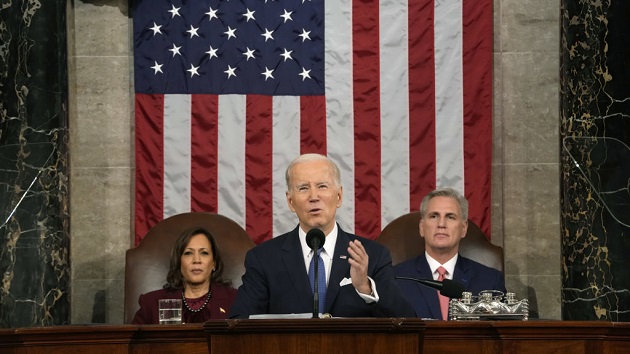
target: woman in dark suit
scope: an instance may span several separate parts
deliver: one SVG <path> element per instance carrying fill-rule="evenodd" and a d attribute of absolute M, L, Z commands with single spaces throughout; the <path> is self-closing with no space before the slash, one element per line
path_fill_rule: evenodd
<path fill-rule="evenodd" d="M 226 318 L 236 295 L 236 289 L 231 287 L 231 282 L 222 278 L 223 269 L 224 267 L 220 251 L 214 238 L 211 233 L 203 228 L 194 228 L 183 233 L 177 240 L 171 255 L 170 266 L 163 289 L 156 290 L 139 296 L 140 309 L 136 312 L 132 324 L 159 324 L 158 299 L 182 299 L 182 323 L 197 323 L 204 322 L 210 319 L 219 319 Z"/>

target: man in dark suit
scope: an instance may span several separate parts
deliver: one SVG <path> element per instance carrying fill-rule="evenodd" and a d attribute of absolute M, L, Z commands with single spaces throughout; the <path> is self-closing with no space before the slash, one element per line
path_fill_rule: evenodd
<path fill-rule="evenodd" d="M 317 154 L 305 154 L 295 159 L 288 167 L 285 175 L 287 186 L 286 196 L 289 209 L 297 215 L 299 223 L 295 229 L 258 245 L 247 253 L 245 261 L 246 271 L 242 279 L 243 283 L 231 308 L 229 318 L 243 318 L 258 314 L 290 314 L 313 313 L 313 292 L 308 273 L 313 254 L 306 242 L 306 233 L 315 227 L 319 229 L 326 235 L 321 258 L 326 270 L 318 275 L 327 279 L 325 300 L 320 312 L 329 314 L 334 317 L 415 317 L 413 310 L 401 294 L 395 280 L 389 251 L 378 243 L 343 231 L 336 223 L 336 210 L 342 204 L 342 189 L 339 168 L 325 156 Z"/>
<path fill-rule="evenodd" d="M 454 280 L 464 285 L 465 291 L 470 292 L 475 296 L 484 290 L 494 290 L 506 293 L 504 274 L 498 270 L 488 267 L 458 254 L 460 240 L 465 237 L 468 225 L 468 202 L 461 194 L 450 188 L 433 190 L 421 201 L 421 219 L 419 225 L 419 234 L 425 241 L 425 254 L 399 264 L 394 267 L 395 275 L 420 279 L 430 279 L 439 280 L 439 272 L 445 272 L 445 278 Z M 409 302 L 413 306 L 418 318 L 447 319 L 448 315 L 441 309 L 438 291 L 416 282 L 405 280 L 398 280 L 399 287 Z"/>

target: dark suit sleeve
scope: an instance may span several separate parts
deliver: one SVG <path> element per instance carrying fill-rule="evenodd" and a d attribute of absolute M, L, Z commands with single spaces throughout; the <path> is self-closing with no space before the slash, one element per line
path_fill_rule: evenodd
<path fill-rule="evenodd" d="M 139 298 L 139 302 L 140 308 L 136 313 L 131 323 L 134 324 L 157 324 L 158 322 L 156 315 L 158 310 L 156 297 L 151 293 L 141 294 Z"/>
<path fill-rule="evenodd" d="M 263 270 L 261 261 L 252 249 L 246 254 L 245 263 L 245 273 L 242 278 L 243 282 L 237 292 L 236 298 L 229 312 L 229 318 L 247 318 L 253 314 L 261 314 L 268 313 L 269 301 L 269 291 L 265 274 Z"/>
<path fill-rule="evenodd" d="M 416 317 L 415 311 L 403 296 L 395 280 L 392 264 L 391 256 L 388 249 L 378 244 L 374 243 L 371 248 L 374 250 L 369 255 L 369 262 L 374 264 L 373 270 L 368 275 L 374 280 L 379 297 L 379 300 L 373 310 L 373 315 L 379 317 Z"/>

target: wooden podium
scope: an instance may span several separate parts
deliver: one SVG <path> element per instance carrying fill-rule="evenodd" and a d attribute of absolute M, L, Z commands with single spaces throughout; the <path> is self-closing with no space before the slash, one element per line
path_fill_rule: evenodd
<path fill-rule="evenodd" d="M 425 324 L 421 319 L 393 318 L 343 318 L 311 319 L 255 319 L 207 321 L 204 325 L 210 353 L 228 352 L 232 354 L 249 353 L 265 353 L 269 354 L 292 353 L 338 353 L 351 354 L 380 353 L 397 354 L 422 353 Z"/>

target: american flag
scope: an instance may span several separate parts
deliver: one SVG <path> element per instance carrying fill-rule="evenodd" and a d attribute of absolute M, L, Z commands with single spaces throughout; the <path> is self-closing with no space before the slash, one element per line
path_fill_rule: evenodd
<path fill-rule="evenodd" d="M 470 217 L 489 235 L 492 126 L 492 0 L 327 0 L 139 0 L 134 7 L 135 142 L 136 164 L 135 189 L 135 239 L 136 245 L 153 225 L 169 216 L 188 211 L 206 211 L 224 214 L 243 226 L 257 244 L 297 226 L 297 219 L 286 206 L 284 171 L 289 162 L 303 152 L 317 152 L 330 156 L 342 171 L 343 203 L 337 213 L 342 229 L 375 239 L 385 225 L 400 215 L 418 209 L 422 196 L 436 187 L 452 186 L 465 194 L 470 201 Z"/>

